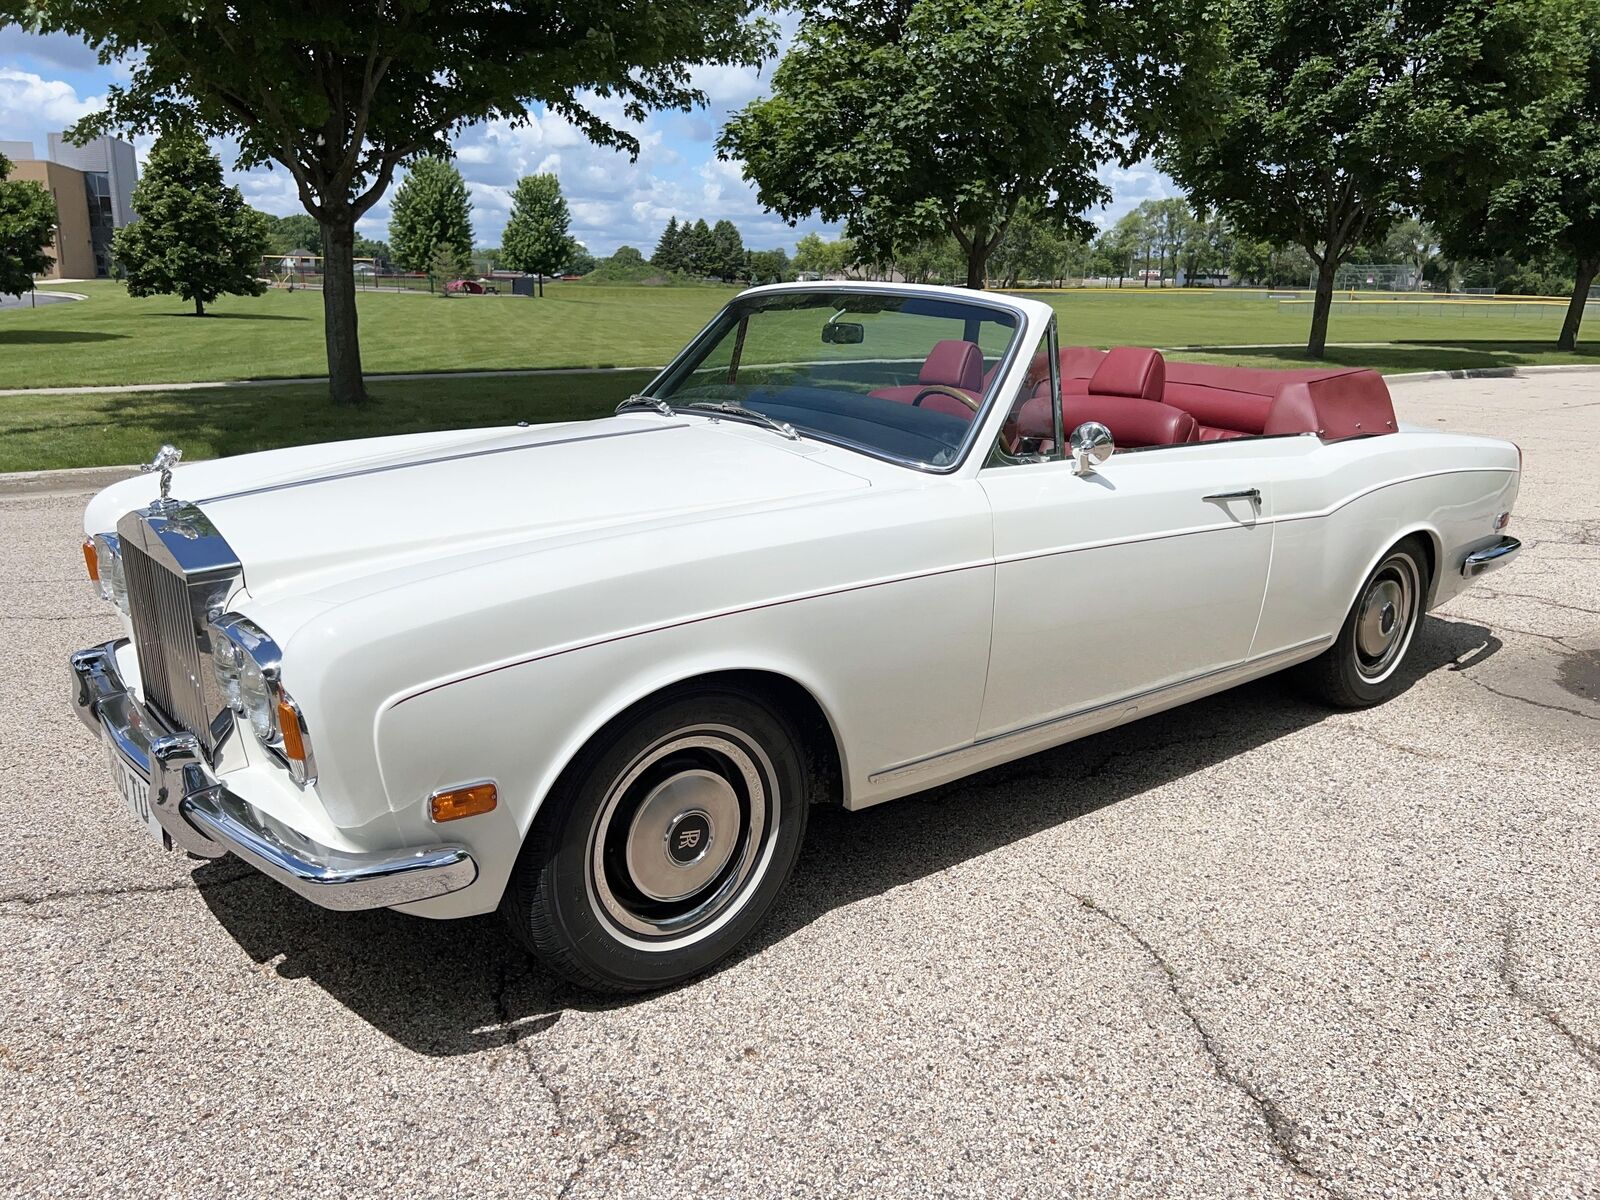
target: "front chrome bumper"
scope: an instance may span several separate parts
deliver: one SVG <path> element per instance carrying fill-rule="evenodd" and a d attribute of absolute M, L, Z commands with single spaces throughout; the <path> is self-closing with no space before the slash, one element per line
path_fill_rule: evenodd
<path fill-rule="evenodd" d="M 1514 537 L 1502 536 L 1490 545 L 1467 555 L 1462 565 L 1461 572 L 1463 576 L 1470 579 L 1508 564 L 1521 548 L 1521 542 Z"/>
<path fill-rule="evenodd" d="M 477 876 L 477 864 L 464 847 L 452 845 L 378 852 L 350 852 L 327 847 L 265 815 L 213 776 L 192 733 L 173 729 L 160 715 L 141 704 L 125 685 L 117 668 L 116 653 L 126 639 L 79 651 L 70 658 L 76 711 L 87 727 L 108 740 L 120 757 L 150 783 L 150 806 L 175 847 L 206 857 L 219 857 L 229 852 L 310 900 L 328 909 L 349 910 L 388 907 L 432 898 L 467 887 Z"/>

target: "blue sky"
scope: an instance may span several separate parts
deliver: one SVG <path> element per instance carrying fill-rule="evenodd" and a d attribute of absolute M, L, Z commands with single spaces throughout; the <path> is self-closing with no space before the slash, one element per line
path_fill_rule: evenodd
<path fill-rule="evenodd" d="M 766 92 L 773 62 L 759 68 L 709 67 L 695 71 L 695 81 L 708 97 L 706 108 L 690 113 L 661 113 L 632 128 L 643 146 L 638 159 L 592 146 L 566 121 L 539 110 L 523 127 L 497 121 L 466 128 L 456 142 L 457 164 L 472 191 L 475 238 L 479 245 L 497 245 L 509 208 L 510 190 L 521 175 L 547 170 L 557 173 L 573 214 L 573 233 L 595 254 L 605 255 L 626 243 L 650 253 L 668 217 L 734 220 L 750 248 L 792 247 L 799 236 L 814 231 L 833 237 L 838 229 L 816 220 L 793 227 L 762 209 L 736 163 L 718 161 L 712 143 L 727 114 Z M 0 28 L 0 140 L 31 140 L 39 156 L 46 152 L 46 136 L 99 106 L 108 86 L 126 73 L 121 66 L 102 67 L 86 44 L 64 35 L 35 36 L 12 27 Z M 1101 172 L 1115 199 L 1105 210 L 1090 214 L 1099 224 L 1109 223 L 1142 200 L 1176 194 L 1174 184 L 1147 162 L 1128 169 L 1110 167 Z M 280 215 L 301 211 L 289 174 L 281 168 L 233 172 L 233 147 L 217 144 L 225 166 L 252 206 Z M 385 237 L 392 188 L 359 225 L 363 234 Z M 596 109 L 621 124 L 614 106 L 596 101 Z M 149 139 L 134 139 L 141 162 Z"/>

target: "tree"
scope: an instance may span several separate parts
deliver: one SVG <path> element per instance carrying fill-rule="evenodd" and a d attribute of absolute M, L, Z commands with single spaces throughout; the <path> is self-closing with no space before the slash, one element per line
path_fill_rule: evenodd
<path fill-rule="evenodd" d="M 0 294 L 20 294 L 32 290 L 34 277 L 49 271 L 55 260 L 46 250 L 55 241 L 57 210 L 49 192 L 35 181 L 7 181 L 13 165 L 4 155 L 0 155 Z"/>
<path fill-rule="evenodd" d="M 433 249 L 432 256 L 425 266 L 425 272 L 432 281 L 437 282 L 440 296 L 449 297 L 448 284 L 459 278 L 470 269 L 470 258 L 463 257 L 455 246 L 440 241 Z"/>
<path fill-rule="evenodd" d="M 965 257 L 952 235 L 943 234 L 938 236 L 924 239 L 895 249 L 895 266 L 908 281 L 920 283 L 944 283 L 965 278 Z"/>
<path fill-rule="evenodd" d="M 841 239 L 831 242 L 824 241 L 819 235 L 813 233 L 802 236 L 798 241 L 792 267 L 795 272 L 811 274 L 827 277 L 844 274 L 846 268 L 856 261 L 855 247 L 851 239 Z"/>
<path fill-rule="evenodd" d="M 299 249 L 320 256 L 322 246 L 320 225 L 308 214 L 300 213 L 283 216 L 265 214 L 269 239 L 268 254 L 284 255 Z"/>
<path fill-rule="evenodd" d="M 1558 349 L 1575 350 L 1589 291 L 1600 271 L 1600 1 L 1547 2 L 1537 8 L 1512 45 L 1464 66 L 1453 63 L 1450 120 L 1440 123 L 1435 135 L 1485 167 L 1476 171 L 1444 154 L 1434 159 L 1423 172 L 1421 209 L 1438 230 L 1445 255 L 1459 260 L 1494 255 L 1519 261 L 1496 272 L 1495 286 L 1508 291 L 1547 292 L 1553 271 L 1552 254 L 1570 260 L 1563 266 L 1571 285 L 1567 310 L 1557 342 Z"/>
<path fill-rule="evenodd" d="M 1107 161 L 1131 162 L 1147 153 L 1159 128 L 1191 119 L 1198 106 L 1182 102 L 1203 78 L 1215 23 L 1200 19 L 1198 0 L 1152 0 L 1134 5 L 1067 0 L 911 0 L 885 6 L 871 0 L 800 0 L 801 21 L 792 47 L 773 75 L 772 96 L 752 102 L 730 120 L 717 142 L 720 155 L 741 160 L 763 203 L 793 223 L 813 213 L 843 223 L 866 260 L 886 260 L 896 248 L 941 234 L 953 235 L 965 253 L 967 286 L 983 287 L 988 260 L 1023 201 L 1047 204 L 1061 221 L 1089 233 L 1078 214 L 1109 197 L 1095 171 Z"/>
<path fill-rule="evenodd" d="M 1440 129 L 1456 129 L 1449 83 L 1540 20 L 1538 10 L 1552 0 L 1352 0 L 1226 0 L 1222 61 L 1207 119 L 1178 128 L 1160 159 L 1200 207 L 1223 214 L 1239 232 L 1255 240 L 1301 246 L 1316 265 L 1316 288 L 1306 352 L 1318 359 L 1324 354 L 1334 281 L 1338 268 L 1364 239 L 1380 242 L 1403 212 L 1418 201 L 1417 183 L 1427 162 L 1454 156 L 1465 172 L 1483 169 Z"/>
<path fill-rule="evenodd" d="M 705 276 L 712 273 L 714 253 L 711 231 L 703 217 L 690 226 L 686 224 L 681 231 L 682 252 L 681 257 L 683 271 L 696 276 Z"/>
<path fill-rule="evenodd" d="M 1419 289 L 1427 267 L 1437 253 L 1437 236 L 1430 226 L 1413 216 L 1401 219 L 1389 230 L 1383 245 L 1385 259 L 1412 267 L 1414 272 L 1412 284 L 1413 290 Z"/>
<path fill-rule="evenodd" d="M 537 274 L 539 296 L 543 295 L 543 276 L 557 274 L 565 266 L 574 246 L 569 235 L 570 215 L 557 178 L 553 173 L 519 178 L 514 194 L 511 213 L 502 238 L 502 260 L 510 269 Z"/>
<path fill-rule="evenodd" d="M 268 243 L 267 225 L 261 214 L 246 205 L 238 188 L 224 186 L 221 162 L 197 133 L 180 127 L 163 134 L 153 146 L 131 200 L 140 218 L 114 234 L 113 250 L 132 297 L 171 293 L 193 302 L 196 316 L 205 316 L 205 305 L 223 294 L 259 296 L 266 287 L 257 277 Z"/>
<path fill-rule="evenodd" d="M 377 268 L 385 267 L 393 256 L 390 246 L 386 241 L 370 239 L 357 234 L 353 246 L 353 256 L 357 259 L 371 259 Z"/>
<path fill-rule="evenodd" d="M 287 0 L 0 0 L 0 23 L 81 35 L 109 61 L 133 63 L 130 81 L 110 87 L 105 108 L 74 125 L 72 137 L 83 140 L 109 131 L 158 132 L 180 115 L 207 134 L 236 140 L 241 169 L 276 161 L 291 173 L 302 204 L 323 228 L 325 329 L 332 397 L 341 404 L 363 401 L 353 264 L 354 224 L 385 194 L 397 170 L 422 155 L 447 155 L 450 137 L 464 122 L 527 119 L 536 103 L 569 122 L 591 141 L 638 155 L 639 141 L 621 123 L 642 120 L 651 108 L 687 108 L 706 100 L 686 69 L 694 64 L 755 65 L 771 47 L 772 25 L 749 19 L 753 0 L 653 0 L 643 12 L 621 13 L 611 0 L 458 0 L 395 4 L 363 0 L 334 5 Z M 596 112 L 590 97 L 600 96 L 618 119 Z"/>
<path fill-rule="evenodd" d="M 730 220 L 720 219 L 710 231 L 710 254 L 707 272 L 726 282 L 731 282 L 741 277 L 745 268 L 745 251 L 741 236 L 737 228 Z"/>
<path fill-rule="evenodd" d="M 675 215 L 669 217 L 668 223 L 661 236 L 651 260 L 654 265 L 665 271 L 674 272 L 683 270 L 683 234 Z"/>
<path fill-rule="evenodd" d="M 749 253 L 747 263 L 748 277 L 753 284 L 760 284 L 784 282 L 791 277 L 789 257 L 784 250 L 780 248 L 771 250 L 753 251 Z"/>
<path fill-rule="evenodd" d="M 597 261 L 594 255 L 580 242 L 574 240 L 570 242 L 571 248 L 562 274 L 586 275 L 595 269 Z"/>
<path fill-rule="evenodd" d="M 1075 239 L 1060 220 L 1048 214 L 1040 203 L 1033 201 L 1021 205 L 991 257 L 991 267 L 1005 287 L 1016 287 L 1023 279 L 1055 281 Z"/>
<path fill-rule="evenodd" d="M 407 271 L 431 271 L 440 247 L 449 248 L 459 261 L 470 261 L 472 249 L 471 204 L 464 180 L 453 164 L 443 158 L 425 157 L 414 163 L 396 192 L 389 222 L 389 236 L 398 262 Z"/>

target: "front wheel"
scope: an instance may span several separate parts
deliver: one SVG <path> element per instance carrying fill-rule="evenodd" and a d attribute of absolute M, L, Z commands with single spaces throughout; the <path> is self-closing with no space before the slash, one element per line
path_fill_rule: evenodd
<path fill-rule="evenodd" d="M 1400 690 L 1399 672 L 1423 613 L 1429 580 L 1422 550 L 1414 539 L 1406 539 L 1390 551 L 1366 578 L 1334 644 L 1326 652 L 1298 668 L 1299 681 L 1313 697 L 1338 708 L 1370 707 L 1389 699 Z"/>
<path fill-rule="evenodd" d="M 534 820 L 501 906 L 514 935 L 550 967 L 583 987 L 629 993 L 664 986 L 699 973 L 732 951 L 765 915 L 792 868 L 802 842 L 809 800 L 800 735 L 787 715 L 756 694 L 732 688 L 694 688 L 649 701 L 603 731 L 565 774 Z"/>

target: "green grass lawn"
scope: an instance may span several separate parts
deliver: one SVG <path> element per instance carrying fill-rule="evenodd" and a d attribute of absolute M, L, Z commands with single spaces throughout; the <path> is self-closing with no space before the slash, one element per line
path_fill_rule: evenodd
<path fill-rule="evenodd" d="M 363 293 L 359 301 L 364 358 L 374 402 L 359 411 L 334 409 L 320 384 L 121 394 L 0 397 L 0 471 L 122 463 L 146 459 L 163 440 L 177 441 L 191 458 L 342 438 L 529 420 L 538 422 L 600 415 L 649 379 L 648 371 L 429 381 L 382 381 L 381 373 L 610 366 L 651 367 L 664 364 L 734 292 L 722 287 L 577 287 L 557 284 L 542 299 Z M 304 291 L 220 300 L 213 316 L 195 318 L 173 297 L 131 300 L 119 283 L 101 282 L 69 286 L 90 296 L 86 302 L 0 311 L 0 388 L 266 379 L 321 375 L 325 370 L 321 294 Z M 1205 347 L 1172 355 L 1193 360 L 1268 367 L 1301 365 L 1310 306 L 1286 306 L 1259 293 L 1193 293 L 1131 289 L 1040 294 L 1060 313 L 1063 344 Z M 1554 351 L 1562 307 L 1495 309 L 1465 305 L 1422 310 L 1406 305 L 1336 308 L 1329 340 L 1369 345 L 1331 346 L 1324 362 L 1397 372 L 1600 361 L 1600 353 Z"/>
<path fill-rule="evenodd" d="M 321 293 L 273 291 L 256 298 L 225 297 L 214 306 L 215 315 L 197 319 L 175 298 L 130 299 L 116 282 L 72 285 L 92 297 L 86 302 L 0 311 L 0 388 L 283 378 L 325 373 Z M 653 366 L 665 363 L 734 292 L 723 287 L 604 287 L 555 284 L 543 299 L 362 292 L 359 303 L 364 364 L 369 373 L 603 366 Z M 1418 312 L 1412 305 L 1342 307 L 1333 313 L 1330 341 L 1384 345 L 1331 350 L 1328 361 L 1398 371 L 1600 360 L 1600 354 L 1564 354 L 1552 349 L 1563 311 L 1560 305 L 1503 309 L 1465 304 Z M 1259 293 L 1181 292 L 1129 288 L 1040 294 L 1059 311 L 1064 344 L 1231 347 L 1304 341 L 1310 306 L 1286 306 Z M 1270 366 L 1304 360 L 1292 349 L 1192 351 L 1185 358 Z"/>
<path fill-rule="evenodd" d="M 326 373 L 321 292 L 272 290 L 260 297 L 223 297 L 214 306 L 214 314 L 198 319 L 175 297 L 130 299 L 118 283 L 97 282 L 61 288 L 89 295 L 89 301 L 0 311 L 0 388 L 104 385 L 314 376 Z M 363 364 L 369 373 L 595 366 L 647 366 L 664 364 L 736 291 L 721 287 L 640 288 L 554 285 L 541 299 L 505 296 L 461 296 L 448 299 L 424 293 L 360 293 L 358 303 Z"/>
<path fill-rule="evenodd" d="M 148 460 L 163 441 L 179 444 L 188 460 L 341 439 L 530 421 L 536 423 L 588 418 L 608 414 L 618 401 L 650 381 L 652 370 L 501 378 L 371 383 L 371 402 L 358 410 L 333 408 L 322 385 L 277 385 L 156 392 L 0 397 L 0 472 L 118 464 Z"/>

